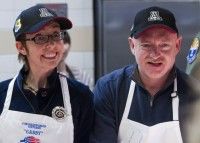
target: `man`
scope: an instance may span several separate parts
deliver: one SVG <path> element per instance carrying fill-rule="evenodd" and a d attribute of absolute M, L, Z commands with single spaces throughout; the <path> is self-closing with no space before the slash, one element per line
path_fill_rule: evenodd
<path fill-rule="evenodd" d="M 182 39 L 178 32 L 174 15 L 168 10 L 158 7 L 149 7 L 149 8 L 142 10 L 136 14 L 130 37 L 128 39 L 131 51 L 136 60 L 136 65 L 130 65 L 115 71 L 99 79 L 94 89 L 95 117 L 95 124 L 91 139 L 91 143 L 164 143 L 181 143 L 186 141 L 185 136 L 185 131 L 187 123 L 192 119 L 190 117 L 191 113 L 192 103 L 198 100 L 196 89 L 193 89 L 194 85 L 198 86 L 198 84 L 185 74 L 180 71 L 175 65 L 175 59 L 180 49 Z"/>
<path fill-rule="evenodd" d="M 191 75 L 197 79 L 200 80 L 200 54 L 199 50 L 200 46 L 200 32 L 198 33 L 197 34 L 192 41 L 191 47 L 188 54 L 187 58 L 187 62 L 186 73 L 190 74 Z"/>
<path fill-rule="evenodd" d="M 24 65 L 17 75 L 12 79 L 0 82 L 0 135 L 0 143 L 12 143 L 17 142 L 23 143 L 27 142 L 56 143 L 88 143 L 89 139 L 89 135 L 93 122 L 93 106 L 92 93 L 89 88 L 78 82 L 67 78 L 66 71 L 62 70 L 59 65 L 64 53 L 64 45 L 63 41 L 64 35 L 63 31 L 72 27 L 71 21 L 65 17 L 60 17 L 52 10 L 40 5 L 36 5 L 25 10 L 20 13 L 16 20 L 13 30 L 16 42 L 16 47 L 19 59 L 24 63 Z"/>

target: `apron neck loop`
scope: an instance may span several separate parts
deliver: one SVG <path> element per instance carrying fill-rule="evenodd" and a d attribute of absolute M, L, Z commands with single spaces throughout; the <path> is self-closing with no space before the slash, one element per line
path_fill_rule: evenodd
<path fill-rule="evenodd" d="M 177 78 L 175 78 L 174 81 L 174 90 L 172 94 L 171 93 L 172 101 L 172 105 L 173 115 L 173 119 L 174 121 L 178 121 L 179 119 L 178 115 L 179 116 L 178 112 L 179 114 L 179 98 L 177 94 Z"/>
<path fill-rule="evenodd" d="M 174 79 L 174 84 L 173 93 L 171 93 L 172 101 L 173 118 L 174 121 L 179 120 L 178 115 L 179 111 L 178 113 L 179 105 L 179 97 L 177 95 L 177 78 Z M 132 79 L 131 81 L 129 91 L 126 103 L 125 110 L 124 108 L 123 118 L 128 118 L 129 111 L 130 109 L 134 94 L 135 87 L 135 83 Z"/>

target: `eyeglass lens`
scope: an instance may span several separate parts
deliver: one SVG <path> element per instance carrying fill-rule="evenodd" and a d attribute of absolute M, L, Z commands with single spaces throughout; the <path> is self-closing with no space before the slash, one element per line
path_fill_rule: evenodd
<path fill-rule="evenodd" d="M 37 44 L 40 44 L 38 45 L 44 44 L 48 42 L 50 41 L 48 40 L 58 41 L 63 39 L 64 37 L 64 32 L 56 32 L 50 35 L 37 35 L 34 37 L 30 39 L 24 39 L 28 41 L 29 40 L 30 41 L 34 41 L 36 45 Z"/>
<path fill-rule="evenodd" d="M 64 36 L 64 33 L 62 32 L 57 32 L 51 35 L 39 35 L 35 37 L 35 43 L 38 44 L 42 44 L 46 43 L 50 40 L 57 41 L 62 40 Z"/>

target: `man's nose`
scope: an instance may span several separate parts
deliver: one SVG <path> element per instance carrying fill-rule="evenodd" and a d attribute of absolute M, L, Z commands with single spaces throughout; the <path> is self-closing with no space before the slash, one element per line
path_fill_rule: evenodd
<path fill-rule="evenodd" d="M 150 55 L 152 58 L 156 58 L 160 56 L 160 48 L 157 46 L 156 46 L 152 47 L 152 49 L 150 51 Z"/>

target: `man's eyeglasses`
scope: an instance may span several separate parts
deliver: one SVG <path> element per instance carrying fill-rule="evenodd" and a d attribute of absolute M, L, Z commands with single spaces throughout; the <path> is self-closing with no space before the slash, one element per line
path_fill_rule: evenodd
<path fill-rule="evenodd" d="M 23 39 L 26 41 L 34 41 L 35 44 L 41 45 L 46 43 L 50 41 L 48 40 L 58 41 L 62 40 L 64 37 L 64 32 L 56 32 L 50 35 L 36 35 L 35 37 L 28 39 Z"/>

